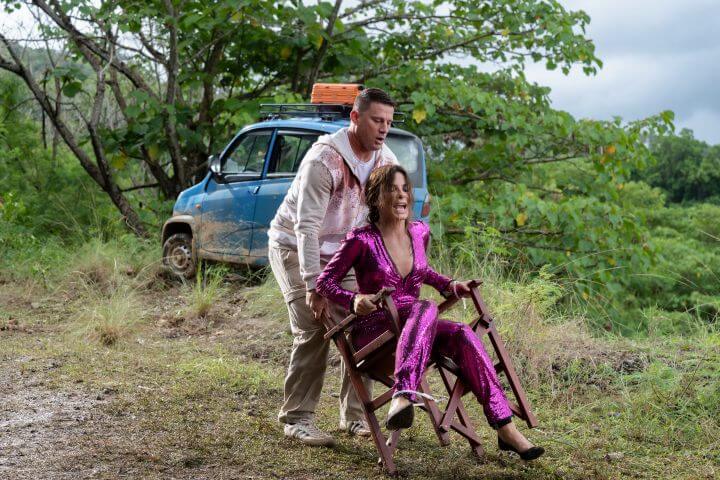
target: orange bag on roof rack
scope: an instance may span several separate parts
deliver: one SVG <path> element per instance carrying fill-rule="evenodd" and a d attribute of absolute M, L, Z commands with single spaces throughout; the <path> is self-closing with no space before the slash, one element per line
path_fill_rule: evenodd
<path fill-rule="evenodd" d="M 353 105 L 355 98 L 364 87 L 360 84 L 348 84 L 326 83 L 317 83 L 313 85 L 311 97 L 311 103 L 316 104 L 334 104 Z"/>

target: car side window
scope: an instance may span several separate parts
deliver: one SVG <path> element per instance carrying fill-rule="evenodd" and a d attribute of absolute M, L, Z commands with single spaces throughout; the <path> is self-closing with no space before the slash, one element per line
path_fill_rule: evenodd
<path fill-rule="evenodd" d="M 272 130 L 262 130 L 264 131 L 251 132 L 247 133 L 240 141 L 232 152 L 226 156 L 222 170 L 226 174 L 254 173 L 261 174 L 263 169 L 265 157 L 268 149 L 272 134 Z"/>
<path fill-rule="evenodd" d="M 280 131 L 276 137 L 274 146 L 267 173 L 287 174 L 296 173 L 303 158 L 312 145 L 317 139 L 320 134 L 309 132 L 284 132 Z"/>

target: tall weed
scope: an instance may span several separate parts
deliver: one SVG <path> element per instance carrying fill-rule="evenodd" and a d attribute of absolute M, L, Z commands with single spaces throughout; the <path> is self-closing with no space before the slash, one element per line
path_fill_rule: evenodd
<path fill-rule="evenodd" d="M 196 318 L 204 318 L 208 313 L 212 307 L 225 292 L 224 281 L 225 277 L 228 272 L 228 268 L 223 265 L 211 265 L 209 266 L 200 264 L 194 283 L 190 286 L 186 286 L 188 303 L 185 317 Z"/>

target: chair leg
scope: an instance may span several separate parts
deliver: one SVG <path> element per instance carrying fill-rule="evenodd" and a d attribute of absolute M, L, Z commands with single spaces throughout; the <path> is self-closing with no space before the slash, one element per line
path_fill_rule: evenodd
<path fill-rule="evenodd" d="M 506 376 L 520 408 L 522 415 L 517 415 L 524 420 L 531 429 L 538 425 L 538 421 L 532 411 L 524 390 L 516 373 L 512 362 L 503 342 L 496 329 L 494 321 L 488 309 L 480 295 L 477 287 L 471 288 L 471 297 L 474 305 L 480 316 L 472 326 L 479 338 L 487 332 L 494 349 L 497 355 L 503 372 Z"/>
<path fill-rule="evenodd" d="M 366 418 L 370 427 L 373 439 L 380 456 L 378 460 L 388 475 L 395 475 L 397 472 L 397 468 L 394 462 L 393 455 L 397 442 L 396 438 L 393 446 L 393 438 L 391 437 L 389 443 L 387 438 L 382 434 L 379 423 L 375 414 L 374 411 L 366 411 Z"/>
<path fill-rule="evenodd" d="M 533 428 L 537 426 L 538 422 L 532 411 L 524 390 L 516 373 L 511 359 L 505 347 L 504 343 L 500 337 L 493 322 L 490 326 L 488 334 L 491 342 L 495 350 L 517 402 L 523 415 L 518 415 L 527 422 L 528 427 Z"/>
<path fill-rule="evenodd" d="M 484 457 L 485 453 L 483 448 L 478 439 L 476 432 L 462 403 L 458 404 L 458 418 L 460 422 L 468 431 L 473 433 L 475 435 L 469 436 L 463 434 L 467 439 L 471 449 L 476 456 L 481 459 Z"/>
<path fill-rule="evenodd" d="M 449 374 L 444 368 L 439 368 L 440 375 L 446 388 L 450 395 L 450 398 L 446 407 L 445 412 L 442 417 L 439 427 L 440 431 L 448 432 L 453 421 L 458 405 L 461 405 L 461 400 L 464 393 L 464 387 L 457 377 L 452 387 L 448 375 Z"/>
<path fill-rule="evenodd" d="M 421 397 L 424 404 L 424 410 L 427 412 L 436 435 L 441 446 L 446 446 L 450 444 L 449 433 L 440 429 L 440 425 L 442 420 L 442 415 L 435 401 Z M 420 383 L 421 392 L 428 394 L 430 394 L 430 388 L 424 375 Z"/>
<path fill-rule="evenodd" d="M 375 411 L 372 407 L 372 400 L 369 395 L 362 380 L 361 375 L 354 369 L 348 368 L 348 372 L 351 381 L 359 398 L 377 450 L 380 455 L 380 462 L 387 473 L 394 476 L 398 471 L 393 459 L 393 451 L 386 442 L 387 440 L 382 433 Z"/>
<path fill-rule="evenodd" d="M 449 374 L 445 369 L 438 367 L 442 380 L 451 396 L 444 415 L 443 415 L 439 429 L 447 431 L 451 428 L 467 439 L 471 449 L 478 458 L 483 458 L 485 453 L 483 448 L 462 402 L 462 398 L 465 392 L 465 388 L 462 382 L 459 378 L 455 378 L 455 383 L 451 385 Z M 457 413 L 459 423 L 454 421 L 454 418 Z"/>

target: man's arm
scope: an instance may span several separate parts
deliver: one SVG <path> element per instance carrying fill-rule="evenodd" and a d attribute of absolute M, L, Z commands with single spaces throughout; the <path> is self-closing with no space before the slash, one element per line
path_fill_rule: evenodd
<path fill-rule="evenodd" d="M 297 204 L 297 222 L 294 229 L 296 235 L 299 260 L 299 269 L 307 290 L 314 290 L 317 278 L 321 272 L 320 261 L 320 251 L 318 234 L 324 220 L 332 191 L 332 177 L 326 166 L 319 161 L 304 161 L 301 165 L 300 179 Z"/>

